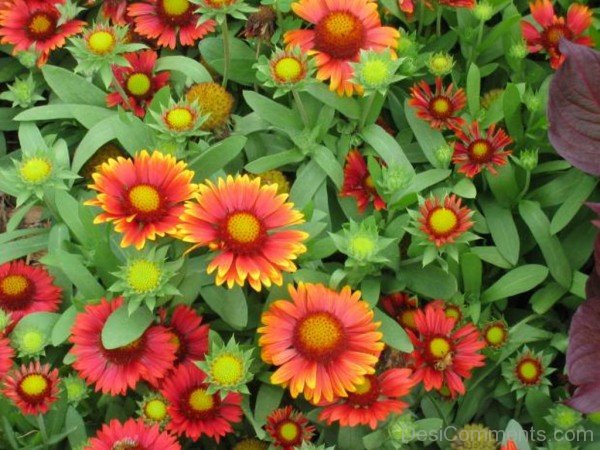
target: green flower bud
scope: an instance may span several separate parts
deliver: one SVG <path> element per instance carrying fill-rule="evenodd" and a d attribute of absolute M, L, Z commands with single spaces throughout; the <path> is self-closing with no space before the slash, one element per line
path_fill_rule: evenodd
<path fill-rule="evenodd" d="M 412 178 L 408 172 L 401 166 L 392 166 L 390 167 L 383 167 L 381 177 L 382 179 L 380 185 L 383 191 L 388 194 L 392 194 L 407 187 L 411 183 Z"/>
<path fill-rule="evenodd" d="M 538 153 L 537 149 L 532 149 L 530 150 L 523 150 L 520 154 L 520 161 L 523 168 L 529 171 L 531 171 L 537 167 L 538 161 Z"/>
<path fill-rule="evenodd" d="M 442 167 L 446 167 L 450 164 L 454 152 L 452 147 L 447 144 L 435 150 L 435 157 Z"/>
<path fill-rule="evenodd" d="M 563 404 L 556 404 L 550 411 L 550 415 L 545 417 L 549 423 L 562 430 L 572 430 L 580 424 L 582 420 L 582 415 L 577 411 Z"/>
<path fill-rule="evenodd" d="M 405 444 L 409 443 L 414 440 L 415 432 L 417 428 L 413 417 L 409 414 L 405 414 L 398 417 L 391 422 L 388 427 L 388 431 L 390 438 L 394 441 L 398 443 Z"/>
<path fill-rule="evenodd" d="M 508 53 L 510 57 L 517 59 L 523 59 L 527 57 L 528 53 L 529 53 L 526 44 L 522 41 L 515 44 L 510 48 Z"/>
<path fill-rule="evenodd" d="M 488 21 L 492 17 L 494 13 L 493 8 L 490 4 L 485 1 L 482 1 L 474 7 L 473 12 L 474 15 L 479 21 L 484 22 Z"/>
<path fill-rule="evenodd" d="M 82 379 L 75 375 L 71 375 L 71 376 L 64 378 L 62 382 L 67 393 L 68 402 L 75 404 L 88 397 L 88 389 L 86 383 Z"/>
<path fill-rule="evenodd" d="M 427 62 L 427 66 L 430 72 L 434 75 L 438 76 L 442 76 L 450 73 L 454 66 L 455 62 L 453 58 L 449 53 L 443 52 L 438 52 L 440 53 L 435 53 L 430 56 Z"/>
<path fill-rule="evenodd" d="M 30 69 L 35 67 L 37 62 L 38 57 L 38 53 L 33 50 L 29 50 L 27 51 L 18 52 L 16 56 L 20 63 L 27 68 Z"/>
<path fill-rule="evenodd" d="M 528 110 L 532 112 L 538 111 L 542 105 L 541 99 L 540 99 L 538 95 L 537 95 L 532 92 L 526 92 L 524 96 L 524 102 Z"/>
<path fill-rule="evenodd" d="M 13 340 L 13 344 L 21 357 L 34 357 L 42 355 L 45 347 L 48 343 L 48 336 L 43 331 L 33 327 L 29 327 L 27 328 L 23 328 L 14 334 Z"/>

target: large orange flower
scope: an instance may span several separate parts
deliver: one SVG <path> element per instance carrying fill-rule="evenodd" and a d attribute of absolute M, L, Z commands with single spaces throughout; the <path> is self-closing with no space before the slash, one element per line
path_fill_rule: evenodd
<path fill-rule="evenodd" d="M 134 244 L 137 250 L 144 248 L 146 240 L 155 240 L 157 236 L 176 233 L 180 215 L 183 211 L 183 202 L 191 198 L 196 186 L 191 181 L 194 173 L 188 169 L 184 162 L 178 161 L 171 155 L 165 155 L 157 151 L 150 155 L 144 149 L 131 160 L 119 157 L 102 164 L 93 177 L 94 183 L 88 187 L 99 192 L 95 199 L 89 200 L 84 204 L 100 207 L 105 211 L 96 217 L 95 223 L 113 222 L 116 231 L 123 234 L 121 244 L 123 248 Z"/>
<path fill-rule="evenodd" d="M 360 291 L 353 292 L 346 286 L 339 292 L 330 289 L 321 284 L 300 284 L 297 289 L 290 285 L 289 290 L 292 301 L 282 300 L 274 301 L 262 316 L 262 326 L 257 331 L 262 335 L 259 340 L 262 358 L 266 363 L 279 366 L 271 378 L 272 383 L 288 386 L 293 397 L 303 393 L 306 399 L 317 403 L 324 399 L 330 403 L 337 397 L 346 397 L 350 391 L 354 393 L 365 375 L 375 373 L 375 365 L 383 348 L 382 334 L 377 331 L 380 323 L 373 321 L 374 314 L 368 303 L 360 299 Z"/>
<path fill-rule="evenodd" d="M 353 91 L 361 92 L 362 88 L 350 82 L 353 72 L 351 62 L 358 61 L 360 50 L 369 50 L 382 51 L 389 47 L 396 48 L 399 35 L 397 29 L 382 26 L 377 10 L 377 2 L 370 0 L 301 0 L 292 4 L 292 8 L 297 15 L 314 25 L 313 29 L 303 29 L 290 31 L 285 34 L 284 40 L 290 47 L 299 46 L 310 54 L 314 54 L 317 67 L 317 78 L 321 80 L 330 79 L 330 89 L 341 95 L 352 95 Z"/>
<path fill-rule="evenodd" d="M 209 181 L 199 186 L 195 202 L 186 202 L 185 213 L 181 216 L 180 237 L 185 241 L 195 243 L 195 247 L 206 246 L 218 253 L 208 266 L 208 274 L 216 272 L 216 284 L 221 285 L 226 282 L 230 289 L 236 284 L 243 286 L 246 281 L 258 292 L 263 285 L 270 287 L 272 283 L 282 285 L 282 271 L 291 272 L 297 270 L 293 260 L 307 249 L 301 242 L 308 237 L 307 233 L 297 230 L 283 229 L 304 222 L 302 213 L 294 209 L 292 203 L 286 202 L 287 194 L 277 195 L 277 185 L 261 185 L 260 178 L 251 179 L 246 175 L 219 179 L 216 185 Z"/>

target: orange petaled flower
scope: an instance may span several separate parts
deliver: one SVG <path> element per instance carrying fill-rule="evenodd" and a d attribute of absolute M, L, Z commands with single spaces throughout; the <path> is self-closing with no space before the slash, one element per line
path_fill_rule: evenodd
<path fill-rule="evenodd" d="M 301 0 L 292 4 L 293 11 L 299 16 L 315 26 L 310 29 L 300 29 L 287 32 L 284 37 L 285 42 L 289 47 L 298 46 L 309 54 L 315 55 L 315 61 L 318 68 L 316 77 L 320 80 L 330 80 L 330 89 L 341 95 L 351 95 L 355 90 L 360 93 L 363 89 L 349 81 L 353 75 L 352 62 L 358 61 L 360 50 L 382 51 L 388 48 L 396 48 L 400 34 L 397 29 L 382 26 L 377 9 L 377 3 L 370 0 Z"/>
<path fill-rule="evenodd" d="M 372 375 L 365 375 L 361 381 L 357 384 L 355 392 L 349 393 L 347 398 L 340 399 L 336 403 L 325 406 L 319 416 L 319 420 L 325 421 L 330 425 L 336 421 L 343 427 L 353 427 L 361 425 L 369 425 L 371 429 L 375 430 L 379 422 L 386 420 L 391 414 L 400 414 L 407 408 L 408 404 L 398 399 L 409 394 L 416 381 L 411 377 L 412 369 L 404 369 L 394 368 L 386 371 L 378 376 Z"/>
<path fill-rule="evenodd" d="M 356 200 L 358 209 L 362 214 L 365 210 L 371 201 L 377 211 L 386 208 L 386 202 L 379 196 L 372 178 L 369 172 L 366 160 L 357 149 L 351 149 L 346 158 L 346 164 L 344 168 L 344 180 L 340 195 L 343 197 L 352 197 Z"/>
<path fill-rule="evenodd" d="M 143 420 L 131 418 L 122 424 L 118 420 L 114 419 L 108 424 L 104 424 L 94 437 L 90 439 L 89 444 L 83 446 L 83 450 L 124 450 L 128 449 L 137 450 L 181 450 L 181 446 L 177 441 L 175 437 L 166 432 L 162 432 L 158 425 L 149 425 L 144 423 Z"/>
<path fill-rule="evenodd" d="M 10 3 L 5 3 L 0 10 L 0 43 L 14 45 L 13 54 L 33 49 L 39 54 L 38 65 L 43 65 L 47 60 L 51 51 L 64 46 L 67 38 L 80 32 L 86 23 L 79 20 L 68 20 L 61 22 L 61 15 L 55 4 L 64 3 L 64 0 L 58 1 L 28 0 L 15 0 Z"/>
<path fill-rule="evenodd" d="M 101 4 L 101 8 L 102 14 L 105 18 L 109 19 L 113 24 L 120 25 L 127 25 L 127 12 L 128 0 L 103 0 Z"/>
<path fill-rule="evenodd" d="M 515 442 L 511 439 L 509 439 L 506 443 L 506 444 L 501 446 L 501 450 L 518 450 L 518 448 Z"/>
<path fill-rule="evenodd" d="M 177 345 L 175 365 L 185 364 L 186 365 L 193 365 L 195 361 L 203 360 L 208 350 L 208 345 L 209 325 L 206 324 L 202 325 L 203 318 L 194 311 L 194 309 L 186 305 L 177 305 L 174 310 L 168 327 L 173 336 L 172 341 Z"/>
<path fill-rule="evenodd" d="M 195 201 L 186 202 L 185 213 L 181 215 L 180 236 L 183 240 L 197 244 L 193 247 L 206 246 L 217 252 L 217 256 L 209 264 L 207 270 L 209 274 L 216 271 L 216 285 L 226 284 L 230 288 L 236 284 L 243 286 L 246 281 L 257 291 L 261 290 L 262 285 L 269 287 L 273 284 L 282 285 L 282 272 L 293 272 L 297 269 L 293 261 L 300 254 L 305 252 L 306 248 L 302 243 L 309 235 L 304 232 L 287 228 L 304 222 L 303 214 L 294 209 L 292 203 L 286 202 L 287 194 L 277 194 L 277 185 L 262 185 L 259 178 L 252 179 L 246 175 L 237 175 L 219 179 L 216 185 L 209 181 L 199 186 Z"/>
<path fill-rule="evenodd" d="M 125 54 L 125 59 L 129 62 L 129 67 L 119 66 L 113 66 L 113 72 L 115 80 L 117 81 L 128 98 L 124 99 L 122 95 L 116 91 L 108 94 L 106 99 L 108 107 L 113 107 L 119 105 L 126 109 L 131 110 L 139 117 L 144 117 L 146 112 L 146 106 L 150 104 L 156 92 L 168 83 L 170 77 L 170 73 L 165 71 L 158 74 L 153 74 L 158 56 L 152 49 L 138 52 Z"/>
<path fill-rule="evenodd" d="M 4 337 L 0 334 L 0 382 L 1 382 L 6 373 L 11 369 L 13 362 L 14 352 L 10 344 L 9 339 Z"/>
<path fill-rule="evenodd" d="M 593 46 L 593 40 L 588 36 L 581 36 L 592 23 L 592 11 L 585 5 L 573 3 L 569 6 L 566 18 L 555 16 L 551 0 L 538 0 L 530 4 L 532 18 L 542 27 L 541 31 L 528 21 L 522 19 L 521 24 L 522 34 L 526 41 L 530 52 L 538 52 L 543 49 L 550 55 L 550 63 L 552 68 L 557 69 L 563 62 L 566 57 L 560 53 L 559 44 L 561 37 L 580 45 Z"/>
<path fill-rule="evenodd" d="M 143 2 L 131 4 L 128 8 L 128 14 L 133 18 L 136 33 L 151 39 L 156 39 L 159 46 L 175 49 L 178 35 L 180 44 L 191 47 L 196 41 L 215 29 L 216 22 L 211 19 L 199 22 L 200 16 L 195 14 L 196 6 L 188 0 L 144 0 Z"/>
<path fill-rule="evenodd" d="M 468 207 L 461 206 L 462 200 L 454 195 L 445 196 L 443 200 L 438 197 L 431 197 L 425 200 L 420 209 L 420 214 L 419 221 L 421 225 L 419 229 L 427 235 L 429 240 L 435 244 L 438 248 L 450 243 L 467 231 L 474 225 L 471 219 L 473 212 Z"/>
<path fill-rule="evenodd" d="M 296 287 L 288 285 L 291 301 L 283 300 L 274 301 L 262 316 L 262 327 L 258 328 L 262 359 L 267 363 L 279 366 L 271 378 L 272 383 L 289 387 L 291 394 L 295 399 L 302 392 L 306 399 L 318 404 L 322 398 L 330 402 L 336 397 L 346 397 L 349 392 L 355 392 L 364 375 L 373 374 L 375 365 L 383 348 L 382 335 L 378 330 L 380 323 L 373 320 L 374 314 L 368 303 L 362 300 L 360 291 L 352 292 L 348 285 L 339 292 L 330 289 L 321 284 L 300 284 Z"/>
<path fill-rule="evenodd" d="M 381 298 L 381 304 L 384 310 L 400 324 L 404 327 L 410 328 L 416 330 L 414 315 L 418 307 L 418 298 L 415 296 L 411 296 L 407 293 L 403 292 L 398 292 L 386 295 Z"/>
<path fill-rule="evenodd" d="M 58 369 L 51 370 L 49 363 L 42 366 L 39 361 L 35 362 L 30 362 L 28 366 L 24 365 L 8 374 L 4 380 L 4 387 L 2 393 L 8 398 L 20 409 L 23 414 L 32 415 L 46 413 L 50 407 L 58 398 Z"/>
<path fill-rule="evenodd" d="M 477 367 L 483 366 L 485 357 L 478 352 L 485 347 L 485 342 L 481 339 L 478 330 L 470 323 L 456 330 L 454 328 L 456 323 L 455 319 L 447 317 L 442 308 L 428 306 L 416 312 L 415 317 L 417 332 L 408 329 L 407 332 L 415 348 L 412 354 L 415 369 L 414 376 L 418 381 L 422 381 L 426 390 L 439 390 L 446 386 L 451 397 L 465 393 L 464 379 L 470 378 L 472 370 Z"/>
<path fill-rule="evenodd" d="M 443 129 L 447 128 L 456 130 L 461 128 L 465 124 L 465 120 L 459 117 L 458 114 L 464 107 L 467 101 L 465 91 L 461 88 L 455 89 L 451 82 L 445 89 L 439 76 L 435 78 L 435 92 L 433 92 L 428 84 L 423 80 L 411 88 L 411 93 L 412 97 L 409 101 L 409 105 L 416 109 L 417 116 L 422 119 L 429 122 L 431 127 L 435 129 Z"/>
<path fill-rule="evenodd" d="M 265 429 L 273 440 L 273 444 L 279 449 L 284 450 L 293 450 L 302 446 L 302 442 L 308 442 L 313 438 L 315 427 L 308 424 L 308 419 L 300 412 L 292 409 L 292 406 L 287 406 L 273 411 L 267 418 Z"/>
<path fill-rule="evenodd" d="M 98 191 L 96 198 L 85 202 L 86 205 L 101 207 L 105 211 L 96 217 L 94 223 L 113 222 L 116 231 L 123 234 L 121 244 L 123 248 L 134 244 L 138 250 L 143 248 L 147 240 L 155 240 L 157 236 L 165 236 L 165 234 L 176 234 L 179 217 L 183 212 L 183 202 L 192 198 L 196 186 L 191 183 L 194 173 L 188 169 L 185 162 L 176 160 L 174 156 L 154 151 L 152 155 L 143 150 L 132 159 L 119 157 L 102 164 L 97 172 L 93 174 L 94 184 L 89 185 L 90 189 Z"/>
<path fill-rule="evenodd" d="M 506 165 L 508 156 L 512 153 L 504 148 L 513 142 L 503 129 L 497 127 L 493 124 L 482 134 L 480 131 L 478 122 L 474 121 L 470 126 L 463 130 L 457 130 L 456 133 L 457 140 L 454 146 L 454 152 L 452 160 L 458 167 L 458 171 L 464 174 L 471 179 L 485 168 L 492 174 L 497 174 L 496 167 Z"/>
<path fill-rule="evenodd" d="M 54 279 L 43 266 L 30 266 L 21 260 L 16 260 L 0 265 L 0 308 L 11 315 L 11 328 L 24 316 L 33 312 L 53 312 L 59 309 L 62 294 L 62 290 L 54 284 Z"/>

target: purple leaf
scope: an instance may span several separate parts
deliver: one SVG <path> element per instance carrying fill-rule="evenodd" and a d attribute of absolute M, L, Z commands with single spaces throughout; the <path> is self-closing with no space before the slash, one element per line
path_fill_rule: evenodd
<path fill-rule="evenodd" d="M 585 172 L 595 175 L 600 175 L 600 84 L 598 80 L 600 72 L 600 53 L 588 47 L 573 43 L 563 38 L 560 44 L 560 51 L 566 56 L 566 60 L 557 71 L 551 82 L 548 109 L 548 118 L 550 123 L 549 138 L 551 143 L 560 155 L 576 167 Z"/>

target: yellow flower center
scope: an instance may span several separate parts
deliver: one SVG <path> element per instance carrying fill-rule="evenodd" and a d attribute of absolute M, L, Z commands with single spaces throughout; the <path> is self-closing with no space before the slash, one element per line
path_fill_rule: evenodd
<path fill-rule="evenodd" d="M 545 33 L 546 40 L 553 45 L 558 45 L 561 38 L 567 34 L 564 26 L 557 25 L 559 26 L 553 26 L 547 29 Z"/>
<path fill-rule="evenodd" d="M 400 323 L 404 326 L 412 329 L 416 329 L 415 315 L 415 311 L 413 310 L 407 310 L 403 312 L 402 311 L 400 318 Z"/>
<path fill-rule="evenodd" d="M 166 13 L 171 16 L 180 16 L 186 13 L 190 7 L 190 2 L 187 0 L 163 0 L 162 2 L 163 8 Z"/>
<path fill-rule="evenodd" d="M 347 11 L 333 11 L 321 19 L 315 26 L 315 49 L 324 52 L 337 59 L 349 59 L 354 57 L 362 47 L 364 42 L 364 27 L 360 19 L 353 14 Z"/>
<path fill-rule="evenodd" d="M 517 369 L 518 375 L 522 382 L 529 384 L 533 384 L 537 382 L 541 374 L 540 368 L 537 362 L 532 360 L 526 360 L 519 363 Z"/>
<path fill-rule="evenodd" d="M 23 335 L 20 342 L 20 346 L 21 350 L 28 354 L 35 353 L 39 352 L 44 346 L 45 340 L 45 336 L 40 331 L 36 330 L 30 330 Z"/>
<path fill-rule="evenodd" d="M 429 217 L 429 225 L 434 232 L 438 234 L 445 234 L 450 232 L 457 226 L 458 222 L 458 218 L 456 214 L 453 210 L 443 207 L 439 207 L 432 212 Z"/>
<path fill-rule="evenodd" d="M 372 383 L 368 377 L 363 377 L 362 381 L 354 386 L 356 390 L 355 390 L 354 394 L 361 395 L 363 395 L 371 391 L 372 387 Z"/>
<path fill-rule="evenodd" d="M 429 343 L 429 351 L 432 356 L 437 359 L 442 359 L 450 353 L 451 349 L 450 342 L 449 344 L 448 340 L 442 337 L 434 337 Z"/>
<path fill-rule="evenodd" d="M 440 116 L 446 115 L 450 112 L 452 107 L 450 101 L 443 97 L 434 98 L 431 104 L 431 108 L 434 113 Z"/>
<path fill-rule="evenodd" d="M 369 187 L 367 188 L 375 189 L 375 184 L 373 179 L 371 175 L 369 175 L 365 180 L 365 186 Z"/>
<path fill-rule="evenodd" d="M 226 226 L 229 236 L 238 243 L 245 244 L 253 243 L 259 238 L 261 231 L 261 224 L 257 217 L 250 213 L 245 212 L 233 213 L 228 219 Z"/>
<path fill-rule="evenodd" d="M 213 395 L 207 393 L 205 389 L 197 388 L 191 394 L 188 401 L 189 405 L 191 409 L 197 412 L 205 412 L 211 410 L 214 406 L 214 400 Z"/>
<path fill-rule="evenodd" d="M 141 293 L 150 292 L 158 287 L 161 275 L 161 270 L 158 264 L 152 261 L 140 259 L 133 262 L 129 267 L 127 275 L 127 281 L 130 287 L 134 289 L 136 292 Z"/>
<path fill-rule="evenodd" d="M 146 417 L 154 421 L 161 422 L 167 415 L 167 408 L 166 403 L 159 399 L 152 399 L 145 404 L 144 409 L 144 413 Z"/>
<path fill-rule="evenodd" d="M 288 56 L 289 57 L 284 57 L 277 61 L 274 67 L 274 71 L 277 78 L 278 78 L 284 82 L 298 82 L 303 72 L 303 66 L 301 61 L 294 57 Z"/>
<path fill-rule="evenodd" d="M 28 183 L 37 184 L 45 182 L 50 176 L 52 172 L 52 165 L 48 159 L 37 157 L 33 157 L 25 160 L 20 167 L 20 174 L 22 179 Z"/>
<path fill-rule="evenodd" d="M 438 71 L 445 71 L 449 69 L 449 66 L 451 62 L 448 57 L 441 55 L 439 55 L 431 59 L 431 67 Z"/>
<path fill-rule="evenodd" d="M 21 380 L 20 385 L 20 389 L 27 395 L 35 397 L 40 395 L 44 393 L 48 388 L 48 381 L 43 375 L 37 374 L 30 374 Z"/>
<path fill-rule="evenodd" d="M 279 430 L 279 434 L 284 441 L 291 442 L 295 441 L 298 437 L 300 432 L 299 426 L 295 423 L 290 421 L 286 421 L 280 426 Z"/>
<path fill-rule="evenodd" d="M 213 362 L 211 366 L 211 375 L 218 384 L 222 386 L 233 386 L 240 382 L 243 377 L 243 361 L 235 355 L 229 354 L 224 354 L 217 357 Z"/>
<path fill-rule="evenodd" d="M 361 72 L 362 77 L 364 81 L 367 86 L 374 86 L 374 87 L 382 85 L 388 78 L 389 74 L 389 65 L 385 61 L 378 59 L 366 61 L 365 62 L 362 67 Z"/>
<path fill-rule="evenodd" d="M 54 26 L 54 23 L 48 15 L 44 13 L 37 13 L 30 21 L 28 27 L 31 33 L 35 35 L 43 35 L 51 31 Z"/>
<path fill-rule="evenodd" d="M 506 336 L 506 332 L 503 326 L 499 325 L 493 325 L 487 329 L 485 336 L 486 341 L 490 344 L 494 346 L 498 346 L 504 343 Z"/>
<path fill-rule="evenodd" d="M 82 384 L 82 383 L 76 381 L 72 381 L 67 383 L 66 384 L 67 395 L 70 400 L 79 399 L 83 393 L 84 392 L 84 388 Z"/>
<path fill-rule="evenodd" d="M 194 117 L 192 113 L 188 108 L 179 107 L 171 110 L 166 114 L 166 122 L 168 127 L 175 130 L 179 131 L 183 131 L 188 130 L 192 127 L 193 123 Z"/>
<path fill-rule="evenodd" d="M 129 200 L 131 204 L 135 209 L 144 213 L 150 213 L 158 210 L 161 202 L 159 193 L 155 187 L 147 185 L 139 185 L 132 188 L 129 192 Z"/>
<path fill-rule="evenodd" d="M 475 156 L 480 158 L 484 156 L 488 153 L 489 149 L 489 145 L 488 143 L 483 141 L 479 141 L 479 142 L 474 143 L 471 148 L 471 153 Z"/>
<path fill-rule="evenodd" d="M 29 282 L 27 278 L 21 275 L 7 275 L 0 283 L 0 288 L 3 294 L 10 296 L 17 296 L 25 292 L 29 286 Z"/>
<path fill-rule="evenodd" d="M 148 75 L 141 73 L 134 73 L 127 79 L 126 86 L 128 91 L 134 96 L 140 97 L 147 94 L 151 88 L 151 81 Z"/>
<path fill-rule="evenodd" d="M 335 36 L 339 38 L 343 38 L 349 34 L 353 32 L 356 22 L 356 18 L 348 13 L 344 12 L 337 12 L 329 15 L 324 23 L 326 28 L 328 32 Z"/>
<path fill-rule="evenodd" d="M 334 353 L 342 342 L 343 336 L 343 329 L 337 318 L 326 312 L 318 312 L 307 316 L 299 322 L 296 332 L 300 350 L 317 358 L 326 356 Z"/>
<path fill-rule="evenodd" d="M 89 49 L 94 53 L 98 55 L 103 55 L 111 52 L 113 49 L 116 43 L 115 37 L 111 32 L 103 30 L 99 30 L 94 32 L 90 34 L 87 41 Z"/>
<path fill-rule="evenodd" d="M 457 306 L 451 305 L 447 305 L 445 309 L 445 316 L 449 318 L 452 318 L 456 320 L 460 320 L 462 316 L 462 314 L 460 310 Z"/>

